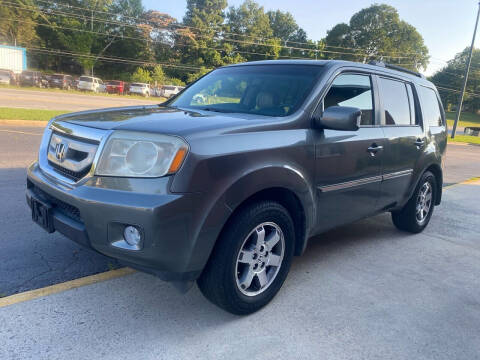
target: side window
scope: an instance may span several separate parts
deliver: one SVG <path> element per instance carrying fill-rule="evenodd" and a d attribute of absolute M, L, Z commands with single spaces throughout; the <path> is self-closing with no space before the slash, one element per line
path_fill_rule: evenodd
<path fill-rule="evenodd" d="M 422 109 L 424 120 L 429 126 L 442 126 L 443 124 L 439 101 L 436 94 L 434 90 L 419 85 L 421 99 Z"/>
<path fill-rule="evenodd" d="M 404 82 L 383 78 L 379 78 L 379 87 L 380 95 L 383 100 L 383 104 L 385 119 L 385 125 L 412 125 L 409 100 L 406 86 Z"/>
<path fill-rule="evenodd" d="M 366 75 L 352 74 L 343 74 L 336 77 L 324 100 L 324 109 L 333 106 L 355 107 L 362 110 L 361 125 L 373 125 L 374 121 L 373 100 L 370 76 Z"/>

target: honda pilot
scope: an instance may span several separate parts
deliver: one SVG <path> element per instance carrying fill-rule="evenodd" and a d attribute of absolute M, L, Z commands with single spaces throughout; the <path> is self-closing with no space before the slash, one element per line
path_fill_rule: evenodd
<path fill-rule="evenodd" d="M 443 162 L 447 136 L 444 113 L 436 87 L 417 73 L 383 63 L 364 64 L 342 61 L 312 61 L 286 60 L 255 62 L 221 67 L 201 78 L 164 104 L 88 111 L 58 116 L 50 121 L 44 133 L 37 162 L 29 166 L 26 195 L 33 220 L 50 233 L 57 231 L 76 242 L 118 260 L 127 266 L 156 275 L 186 291 L 195 280 L 201 291 L 211 302 L 232 313 L 249 314 L 267 304 L 279 291 L 289 272 L 293 256 L 305 253 L 310 238 L 330 229 L 384 212 L 390 212 L 394 225 L 402 231 L 417 233 L 425 229 L 442 197 Z"/>

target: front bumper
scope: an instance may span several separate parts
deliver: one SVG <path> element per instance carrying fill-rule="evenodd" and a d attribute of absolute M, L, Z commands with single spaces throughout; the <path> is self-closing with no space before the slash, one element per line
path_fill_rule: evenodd
<path fill-rule="evenodd" d="M 78 187 L 71 187 L 59 182 L 40 169 L 38 163 L 34 163 L 27 169 L 27 202 L 31 207 L 31 197 L 38 197 L 52 205 L 53 224 L 56 230 L 74 241 L 140 270 L 154 274 L 167 281 L 188 281 L 196 279 L 201 272 L 203 265 L 201 261 L 196 261 L 197 237 L 203 216 L 202 211 L 206 200 L 203 194 L 173 194 L 168 191 L 171 178 L 145 179 L 130 179 L 93 177 Z M 126 225 L 133 225 L 141 228 L 143 235 L 143 247 L 137 251 L 118 248 L 111 244 L 123 238 L 123 230 Z"/>

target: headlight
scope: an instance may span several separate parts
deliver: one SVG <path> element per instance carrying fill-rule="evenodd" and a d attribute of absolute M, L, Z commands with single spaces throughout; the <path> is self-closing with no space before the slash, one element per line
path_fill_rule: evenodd
<path fill-rule="evenodd" d="M 114 131 L 108 139 L 100 156 L 95 172 L 96 175 L 105 176 L 132 177 L 159 177 L 177 172 L 183 162 L 188 151 L 188 146 L 185 141 L 177 137 L 158 134 L 153 134 L 124 131 Z"/>

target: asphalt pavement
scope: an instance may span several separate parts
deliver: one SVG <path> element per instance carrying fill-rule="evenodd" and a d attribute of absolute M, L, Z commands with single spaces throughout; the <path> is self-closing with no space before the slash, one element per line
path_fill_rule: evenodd
<path fill-rule="evenodd" d="M 43 128 L 37 127 L 15 126 L 0 125 L 0 195 L 0 275 L 0 295 L 5 296 L 70 280 L 108 270 L 120 266 L 116 261 L 79 246 L 58 233 L 48 234 L 31 221 L 29 209 L 25 202 L 26 166 L 36 159 Z M 448 146 L 445 183 L 450 184 L 459 182 L 475 176 L 480 176 L 480 147 L 459 145 Z"/>
<path fill-rule="evenodd" d="M 159 98 L 135 99 L 123 96 L 106 96 L 81 94 L 65 91 L 57 91 L 55 92 L 49 91 L 16 89 L 12 88 L 0 88 L 0 107 L 10 107 L 36 109 L 76 111 L 113 107 L 144 105 L 150 105 L 162 102 Z"/>
<path fill-rule="evenodd" d="M 388 215 L 382 215 L 331 231 L 311 241 L 304 256 L 295 259 L 286 283 L 273 301 L 258 313 L 245 317 L 237 317 L 224 312 L 206 301 L 196 287 L 183 296 L 169 285 L 150 275 L 139 273 L 0 308 L 0 359 L 7 359 L 183 359 L 382 359 L 403 359 L 468 360 L 477 359 L 480 353 L 480 244 L 478 235 L 480 191 L 480 182 L 446 188 L 442 206 L 436 208 L 431 223 L 423 233 L 415 235 L 403 233 L 393 227 Z"/>

